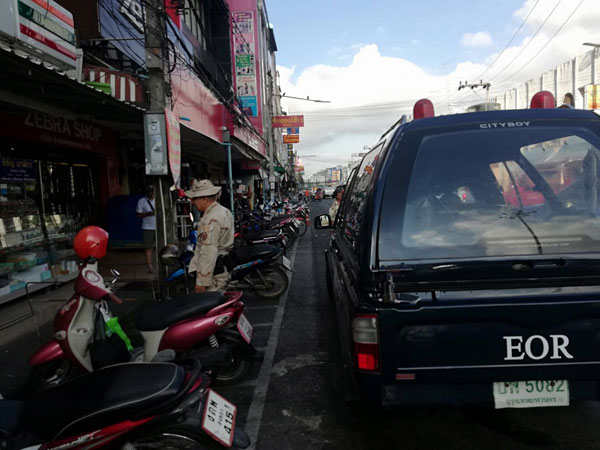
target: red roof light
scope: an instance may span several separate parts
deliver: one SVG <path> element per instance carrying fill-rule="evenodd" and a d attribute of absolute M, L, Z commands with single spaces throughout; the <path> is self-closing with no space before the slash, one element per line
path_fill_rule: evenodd
<path fill-rule="evenodd" d="M 426 118 L 435 116 L 433 103 L 428 99 L 420 99 L 414 104 L 413 111 L 413 118 L 415 119 Z"/>
<path fill-rule="evenodd" d="M 540 91 L 535 94 L 532 98 L 530 104 L 530 108 L 555 108 L 555 101 L 554 97 L 552 93 L 548 91 Z"/>

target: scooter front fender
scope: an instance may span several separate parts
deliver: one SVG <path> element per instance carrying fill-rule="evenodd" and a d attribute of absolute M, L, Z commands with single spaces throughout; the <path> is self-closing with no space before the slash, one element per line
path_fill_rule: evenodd
<path fill-rule="evenodd" d="M 45 344 L 33 353 L 29 359 L 29 364 L 32 366 L 36 366 L 60 359 L 64 359 L 64 353 L 58 341 L 54 339 Z"/>

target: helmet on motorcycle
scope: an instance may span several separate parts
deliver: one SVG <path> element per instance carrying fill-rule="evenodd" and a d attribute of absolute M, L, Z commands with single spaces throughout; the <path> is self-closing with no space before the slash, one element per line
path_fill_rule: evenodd
<path fill-rule="evenodd" d="M 108 242 L 108 233 L 102 228 L 95 226 L 88 226 L 79 231 L 75 237 L 73 243 L 74 250 L 80 259 L 84 260 L 90 257 L 98 259 L 102 258 L 106 255 L 106 251 Z"/>
<path fill-rule="evenodd" d="M 168 244 L 162 248 L 159 253 L 159 256 L 163 265 L 168 265 L 175 264 L 178 258 L 179 252 L 178 246 L 174 244 Z"/>

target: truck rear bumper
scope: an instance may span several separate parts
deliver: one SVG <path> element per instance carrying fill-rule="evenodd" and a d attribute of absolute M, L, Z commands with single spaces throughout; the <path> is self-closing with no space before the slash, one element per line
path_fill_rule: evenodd
<path fill-rule="evenodd" d="M 445 384 L 422 384 L 407 382 L 403 384 L 398 383 L 389 385 L 378 383 L 378 376 L 357 374 L 357 386 L 360 396 L 368 403 L 374 406 L 403 406 L 426 405 L 444 405 L 459 406 L 469 404 L 477 404 L 494 406 L 493 388 L 492 383 L 468 384 L 449 383 Z M 570 403 L 589 400 L 600 400 L 600 381 L 592 380 L 569 380 Z"/>

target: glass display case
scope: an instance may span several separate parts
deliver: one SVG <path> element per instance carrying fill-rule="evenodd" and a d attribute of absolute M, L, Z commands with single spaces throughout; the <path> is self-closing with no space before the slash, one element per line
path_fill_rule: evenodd
<path fill-rule="evenodd" d="M 49 256 L 47 242 L 45 238 L 37 201 L 39 197 L 38 186 L 36 182 L 28 181 L 18 181 L 14 182 L 0 182 L 0 304 L 25 293 L 26 284 L 43 281 L 51 278 L 48 263 Z"/>

